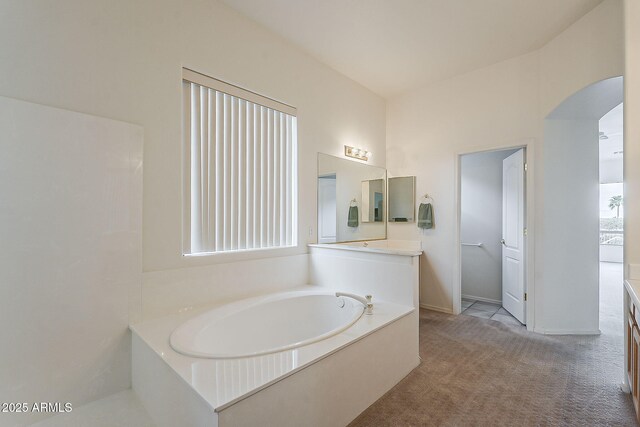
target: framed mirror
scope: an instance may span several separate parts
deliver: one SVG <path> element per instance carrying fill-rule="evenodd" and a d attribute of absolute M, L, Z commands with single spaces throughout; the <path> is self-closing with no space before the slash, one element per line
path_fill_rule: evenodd
<path fill-rule="evenodd" d="M 318 243 L 333 243 L 381 239 L 386 239 L 386 169 L 321 153 L 318 153 L 317 193 L 318 197 L 318 221 L 317 225 Z"/>
<path fill-rule="evenodd" d="M 408 176 L 406 177 L 394 177 L 388 179 L 389 203 L 388 221 L 397 223 L 401 222 L 406 223 L 410 223 L 415 222 L 415 176 Z"/>

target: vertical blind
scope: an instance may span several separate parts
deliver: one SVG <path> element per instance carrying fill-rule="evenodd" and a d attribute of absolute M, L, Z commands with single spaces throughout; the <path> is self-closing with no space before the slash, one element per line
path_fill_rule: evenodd
<path fill-rule="evenodd" d="M 292 107 L 189 70 L 183 69 L 183 120 L 185 153 L 184 160 L 184 254 L 198 254 L 292 246 L 297 245 L 297 131 L 296 110 Z"/>

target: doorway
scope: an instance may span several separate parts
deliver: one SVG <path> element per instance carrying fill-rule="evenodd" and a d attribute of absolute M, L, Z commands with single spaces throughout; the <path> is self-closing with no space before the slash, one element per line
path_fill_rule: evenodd
<path fill-rule="evenodd" d="M 611 161 L 621 166 L 622 158 L 622 147 L 622 125 L 623 77 L 615 77 L 591 84 L 570 96 L 557 106 L 544 120 L 544 135 L 542 192 L 544 196 L 540 203 L 540 217 L 545 237 L 536 244 L 536 270 L 541 272 L 541 280 L 536 280 L 536 295 L 543 295 L 543 300 L 538 299 L 536 305 L 544 315 L 536 319 L 535 330 L 547 334 L 580 334 L 589 335 L 608 334 L 621 335 L 622 275 L 607 281 L 610 265 L 600 261 L 616 254 L 610 252 L 622 249 L 614 243 L 621 243 L 621 231 L 615 223 L 621 219 L 605 218 L 620 215 L 616 205 L 611 209 L 599 200 L 606 197 L 608 205 L 612 196 L 621 196 L 621 182 L 614 183 L 614 194 L 607 194 L 605 181 L 621 181 L 621 168 L 608 168 L 620 175 L 611 179 L 604 164 Z M 614 114 L 619 107 L 617 130 L 606 130 L 609 112 Z M 618 312 L 619 320 L 603 321 L 608 316 L 602 311 L 608 306 L 614 317 Z M 605 281 L 612 286 L 608 292 L 603 285 Z M 621 141 L 616 149 L 615 139 Z M 604 297 L 610 299 L 606 305 Z M 606 231 L 608 224 L 612 229 Z"/>
<path fill-rule="evenodd" d="M 624 216 L 623 179 L 623 102 L 599 119 L 599 223 L 600 305 L 600 330 L 604 333 L 619 333 L 619 324 L 623 321 L 619 308 L 622 304 L 622 296 L 620 292 L 620 285 L 623 281 L 623 255 L 624 233 L 623 220 Z"/>
<path fill-rule="evenodd" d="M 337 224 L 336 211 L 337 201 L 336 174 L 326 174 L 318 177 L 318 243 L 335 243 L 337 240 Z"/>
<path fill-rule="evenodd" d="M 526 225 L 525 220 L 525 177 L 526 153 L 524 148 L 507 149 L 471 153 L 460 155 L 460 255 L 461 277 L 461 306 L 462 314 L 499 321 L 513 326 L 523 326 L 526 321 L 525 270 L 526 261 L 525 252 Z"/>

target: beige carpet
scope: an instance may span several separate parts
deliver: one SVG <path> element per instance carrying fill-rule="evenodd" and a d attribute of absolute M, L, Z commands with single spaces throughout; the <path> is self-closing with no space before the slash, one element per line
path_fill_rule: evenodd
<path fill-rule="evenodd" d="M 413 372 L 353 421 L 352 426 L 636 426 L 631 398 L 619 388 L 622 376 L 622 321 L 615 322 L 615 328 L 599 336 L 582 337 L 568 336 L 545 336 L 529 332 L 525 328 L 510 326 L 491 320 L 467 316 L 455 316 L 422 310 L 420 314 L 420 350 L 422 362 Z"/>

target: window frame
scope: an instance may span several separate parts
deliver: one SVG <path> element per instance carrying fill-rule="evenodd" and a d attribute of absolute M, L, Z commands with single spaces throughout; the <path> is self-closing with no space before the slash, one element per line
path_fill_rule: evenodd
<path fill-rule="evenodd" d="M 182 201 L 182 256 L 187 257 L 220 256 L 228 256 L 235 253 L 249 254 L 253 252 L 263 254 L 269 251 L 275 251 L 290 250 L 298 247 L 299 239 L 299 197 L 298 190 L 299 186 L 298 159 L 297 109 L 292 106 L 254 92 L 214 78 L 187 68 L 182 68 L 181 90 L 185 91 L 185 83 L 193 83 L 236 98 L 291 116 L 294 120 L 291 148 L 291 163 L 285 166 L 291 169 L 291 242 L 272 246 L 193 252 L 191 238 L 192 227 L 191 220 L 191 196 L 192 192 L 191 179 L 191 148 L 190 129 L 191 105 L 182 91 L 183 104 L 182 119 L 182 178 L 183 182 Z"/>

